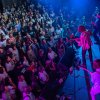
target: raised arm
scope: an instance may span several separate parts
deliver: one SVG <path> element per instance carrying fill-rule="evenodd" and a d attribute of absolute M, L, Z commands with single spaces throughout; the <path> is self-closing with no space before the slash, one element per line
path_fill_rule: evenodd
<path fill-rule="evenodd" d="M 80 42 L 80 38 L 75 38 L 77 39 L 73 39 L 78 43 Z"/>
<path fill-rule="evenodd" d="M 81 67 L 79 67 L 82 69 L 87 72 L 91 75 L 93 73 L 85 68 Z"/>

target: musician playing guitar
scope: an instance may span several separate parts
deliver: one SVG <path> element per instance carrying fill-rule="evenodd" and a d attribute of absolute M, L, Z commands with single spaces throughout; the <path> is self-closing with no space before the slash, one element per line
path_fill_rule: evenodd
<path fill-rule="evenodd" d="M 78 30 L 81 34 L 80 38 L 73 39 L 78 43 L 78 45 L 82 47 L 82 58 L 83 66 L 86 66 L 86 58 L 85 58 L 87 50 L 89 53 L 89 58 L 91 62 L 91 66 L 93 63 L 92 52 L 91 47 L 92 43 L 90 38 L 91 34 L 91 32 L 86 30 L 87 29 L 83 26 L 79 26 L 78 29 Z"/>

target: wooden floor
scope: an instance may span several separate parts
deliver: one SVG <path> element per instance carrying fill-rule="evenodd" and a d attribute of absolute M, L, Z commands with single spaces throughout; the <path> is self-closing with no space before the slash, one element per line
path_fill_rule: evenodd
<path fill-rule="evenodd" d="M 70 75 L 69 73 L 68 77 L 65 82 L 62 89 L 60 90 L 60 94 L 63 93 L 65 93 L 66 96 L 70 96 L 71 98 L 71 100 L 91 100 L 90 95 L 90 89 L 92 85 L 90 78 L 90 75 L 89 74 L 85 72 L 81 69 L 79 71 L 75 69 L 73 73 L 73 74 Z M 93 43 L 92 48 L 93 59 L 95 59 L 100 58 L 100 51 L 99 46 Z M 88 70 L 92 71 L 91 65 L 89 60 L 88 51 L 86 55 L 87 65 L 87 69 L 90 69 Z M 82 57 L 81 52 L 81 48 L 78 49 L 80 58 Z M 93 38 L 92 41 L 94 41 Z"/>

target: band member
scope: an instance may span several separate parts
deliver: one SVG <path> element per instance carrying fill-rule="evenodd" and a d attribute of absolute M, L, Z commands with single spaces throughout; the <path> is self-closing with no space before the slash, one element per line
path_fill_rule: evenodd
<path fill-rule="evenodd" d="M 99 93 L 100 95 L 100 59 L 97 59 L 93 61 L 93 67 L 96 71 L 95 72 L 91 72 L 88 70 L 82 67 L 82 69 L 88 72 L 91 76 L 91 80 L 93 84 L 93 85 L 90 92 L 92 100 L 96 100 L 96 97 Z M 97 99 L 100 100 L 100 98 Z"/>
<path fill-rule="evenodd" d="M 90 38 L 91 34 L 91 32 L 86 30 L 84 26 L 79 26 L 78 29 L 79 32 L 81 33 L 80 38 L 75 39 L 78 44 L 78 45 L 82 47 L 82 61 L 84 66 L 86 66 L 86 60 L 85 55 L 86 57 L 86 51 L 90 52 L 89 53 L 89 57 L 91 62 L 91 66 L 93 62 L 92 53 L 91 47 L 92 43 Z"/>

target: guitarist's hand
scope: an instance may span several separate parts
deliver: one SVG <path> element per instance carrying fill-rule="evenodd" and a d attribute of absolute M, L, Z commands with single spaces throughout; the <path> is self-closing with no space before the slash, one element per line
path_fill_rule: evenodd
<path fill-rule="evenodd" d="M 77 38 L 73 40 L 77 41 L 75 42 L 80 42 L 80 38 Z"/>

